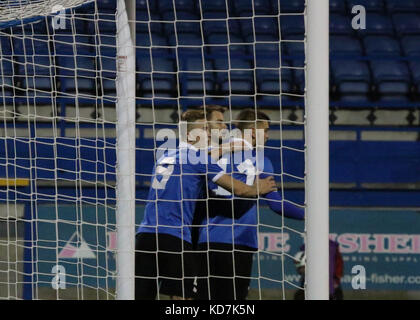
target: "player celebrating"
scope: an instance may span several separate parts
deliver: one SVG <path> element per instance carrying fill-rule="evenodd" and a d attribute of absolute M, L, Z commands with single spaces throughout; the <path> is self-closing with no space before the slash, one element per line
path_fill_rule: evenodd
<path fill-rule="evenodd" d="M 202 221 L 199 233 L 198 250 L 203 253 L 201 257 L 199 280 L 199 299 L 226 300 L 236 299 L 241 300 L 245 299 L 248 293 L 254 252 L 258 250 L 257 209 L 256 201 L 252 201 L 252 207 L 245 212 L 234 206 L 233 213 L 229 206 L 224 206 L 225 201 L 219 201 L 219 209 L 212 206 L 199 206 L 200 210 L 205 210 L 201 215 L 207 217 Z M 241 163 L 235 163 L 236 153 L 231 156 L 233 177 L 252 185 L 255 177 L 271 177 L 273 173 L 273 167 L 271 161 L 262 154 L 261 150 L 268 139 L 269 117 L 262 112 L 248 109 L 239 113 L 237 128 L 243 133 L 247 130 L 251 130 L 254 160 L 243 158 Z M 265 195 L 271 209 L 277 213 L 296 219 L 304 219 L 304 210 L 287 202 L 282 202 L 282 197 L 276 190 Z M 232 201 L 230 192 L 209 182 L 210 196 L 224 197 Z M 223 158 L 230 157 L 226 154 Z M 263 132 L 262 136 L 257 134 Z"/>
<path fill-rule="evenodd" d="M 274 179 L 270 178 L 258 180 L 258 185 L 248 185 L 229 176 L 209 157 L 206 142 L 202 141 L 203 135 L 192 138 L 192 130 L 207 130 L 204 111 L 192 110 L 184 113 L 181 120 L 187 123 L 187 140 L 181 142 L 176 150 L 169 150 L 158 160 L 153 170 L 151 186 L 148 197 L 143 220 L 137 232 L 136 239 L 136 270 L 135 293 L 136 299 L 155 299 L 158 292 L 177 298 L 192 298 L 194 294 L 194 278 L 196 274 L 196 265 L 192 255 L 191 232 L 191 225 L 196 204 L 202 196 L 203 187 L 207 184 L 206 178 L 239 196 L 252 197 L 270 192 L 275 189 Z M 205 163 L 198 161 L 191 161 L 203 158 L 204 153 Z"/>

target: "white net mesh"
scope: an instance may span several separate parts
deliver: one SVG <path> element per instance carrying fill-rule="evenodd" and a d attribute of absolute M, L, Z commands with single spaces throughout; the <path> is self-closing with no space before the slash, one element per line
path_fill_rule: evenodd
<path fill-rule="evenodd" d="M 182 112 L 191 107 L 215 105 L 226 106 L 225 122 L 229 129 L 235 123 L 240 112 L 248 108 L 265 112 L 272 119 L 265 154 L 273 163 L 275 176 L 283 202 L 282 206 L 303 204 L 304 154 L 305 51 L 305 1 L 255 1 L 137 1 L 136 40 L 138 103 L 141 123 L 146 137 L 151 138 L 156 136 L 160 128 L 175 122 Z M 277 215 L 264 202 L 258 205 L 256 214 L 248 220 L 205 219 L 193 224 L 199 228 L 207 230 L 212 243 L 216 242 L 215 250 L 202 250 L 211 260 L 203 278 L 219 279 L 218 289 L 231 298 L 243 297 L 240 286 L 245 287 L 248 280 L 250 285 L 249 298 L 259 299 L 280 298 L 292 298 L 297 289 L 302 287 L 302 278 L 295 267 L 294 255 L 302 249 L 304 229 L 303 223 Z M 143 140 L 140 151 L 144 162 L 138 163 L 137 172 L 143 174 L 151 173 L 154 151 L 159 142 Z M 244 249 L 238 238 L 241 227 L 259 239 L 258 250 L 253 253 L 252 272 L 242 270 L 242 266 L 246 261 L 249 248 L 256 249 L 253 244 L 245 241 L 248 246 Z M 229 249 L 226 244 L 239 245 L 238 250 Z M 223 262 L 217 261 L 217 253 L 221 253 Z M 149 200 L 145 194 L 140 200 Z M 211 236 L 213 231 L 220 239 Z M 145 185 L 150 181 L 147 175 Z"/>
<path fill-rule="evenodd" d="M 66 11 L 59 21 L 46 14 L 55 3 L 43 1 L 48 7 L 39 21 L 0 29 L 1 46 L 0 165 L 1 234 L 0 239 L 0 298 L 66 299 L 115 299 L 116 204 L 116 108 L 116 1 L 97 1 Z M 304 157 L 305 53 L 304 1 L 253 0 L 245 1 L 205 0 L 197 1 L 178 0 L 157 1 L 137 0 L 136 8 L 136 227 L 142 222 L 156 158 L 156 150 L 162 142 L 155 139 L 161 128 L 177 129 L 177 122 L 182 112 L 191 107 L 206 105 L 220 105 L 227 108 L 223 118 L 228 128 L 232 127 L 241 111 L 248 108 L 265 112 L 270 118 L 269 139 L 265 148 L 265 156 L 271 160 L 283 210 L 287 204 L 303 207 Z M 232 221 L 224 225 L 232 235 L 234 245 L 237 226 L 257 230 L 258 246 L 252 256 L 252 270 L 244 275 L 233 269 L 233 275 L 219 277 L 210 270 L 203 278 L 213 277 L 250 280 L 249 299 L 291 298 L 301 283 L 293 258 L 302 245 L 303 223 L 276 214 L 263 202 L 257 204 L 256 223 Z M 35 6 L 39 1 L 32 2 L 33 9 L 24 8 L 25 1 L 9 1 L 10 7 L 20 2 L 21 6 L 9 10 L 3 0 L 1 18 L 9 20 L 21 9 L 29 16 L 41 14 Z M 64 267 L 67 287 L 58 289 L 58 265 Z M 64 6 L 72 7 L 84 1 L 68 1 Z M 207 228 L 202 219 L 193 225 Z M 235 283 L 232 290 L 237 299 L 239 291 Z M 222 250 L 232 257 L 233 249 Z"/>
<path fill-rule="evenodd" d="M 60 10 L 75 7 L 89 1 L 85 0 L 69 0 L 65 1 L 53 0 L 6 0 L 0 2 L 0 23 L 18 19 L 20 20 L 36 16 L 45 16 L 46 14 L 55 13 Z"/>
<path fill-rule="evenodd" d="M 113 255 L 115 248 L 115 155 L 116 40 L 117 36 L 115 22 L 116 10 L 115 3 L 99 10 L 95 2 L 69 10 L 56 21 L 54 16 L 45 15 L 35 22 L 1 29 L 1 112 L 0 165 L 2 185 L 0 191 L 2 204 L 0 270 L 0 297 L 7 298 L 55 299 L 60 298 L 84 299 L 93 298 L 112 298 L 115 291 L 115 260 Z"/>

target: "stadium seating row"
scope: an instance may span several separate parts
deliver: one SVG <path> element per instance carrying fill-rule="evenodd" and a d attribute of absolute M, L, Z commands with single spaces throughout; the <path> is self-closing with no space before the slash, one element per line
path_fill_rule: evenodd
<path fill-rule="evenodd" d="M 139 20 L 136 25 L 137 37 L 137 46 L 149 46 L 151 40 L 154 45 L 172 46 L 179 45 L 196 45 L 196 46 L 217 44 L 250 43 L 265 41 L 294 40 L 303 40 L 304 32 L 304 17 L 301 13 L 297 15 L 286 15 L 278 17 L 271 16 L 245 17 L 238 19 L 233 18 L 198 21 L 177 20 L 176 23 L 169 21 L 158 21 L 146 22 Z M 11 34 L 16 36 L 13 45 L 18 52 L 25 45 L 24 41 L 18 39 L 25 36 L 45 41 L 48 40 L 48 35 L 63 43 L 74 41 L 73 34 L 77 36 L 76 40 L 83 43 L 115 45 L 116 29 L 114 16 L 107 15 L 96 17 L 92 15 L 73 16 L 74 27 L 54 30 L 50 21 L 43 21 L 23 27 L 16 27 L 11 30 Z M 393 11 L 392 14 L 375 12 L 369 13 L 369 17 L 366 21 L 366 30 L 356 30 L 352 28 L 351 14 L 331 13 L 330 18 L 330 34 L 335 35 L 343 35 L 363 37 L 374 35 L 385 35 L 398 38 L 407 35 L 420 34 L 420 12 L 403 12 Z M 11 48 L 10 41 L 2 40 L 2 54 L 10 54 Z M 30 41 L 28 37 L 25 41 Z"/>
<path fill-rule="evenodd" d="M 105 141 L 88 139 L 58 137 L 57 139 L 49 138 L 36 138 L 32 140 L 23 139 L 0 139 L 0 177 L 18 177 L 23 178 L 35 176 L 39 179 L 66 179 L 72 181 L 80 179 L 91 181 L 115 180 L 115 165 L 116 157 L 114 148 L 107 148 Z M 414 141 L 352 141 L 331 141 L 331 182 L 340 183 L 393 183 L 398 182 L 405 183 L 409 182 L 416 183 L 418 178 L 418 159 L 419 145 Z M 284 142 L 290 148 L 281 148 L 283 163 L 273 162 L 274 172 L 290 174 L 282 177 L 276 176 L 277 180 L 294 181 L 290 175 L 302 176 L 304 169 L 304 154 L 295 150 L 303 150 L 303 141 L 295 140 L 288 140 Z M 139 186 L 145 186 L 150 180 L 150 176 L 154 162 L 154 150 L 156 142 L 152 139 L 138 139 L 137 159 L 143 159 L 136 162 L 136 178 Z M 279 159 L 280 140 L 269 140 L 268 145 L 276 148 L 265 148 L 266 156 L 273 159 Z M 107 143 L 114 144 L 116 139 L 107 139 Z M 395 151 L 390 154 L 389 150 Z"/>
<path fill-rule="evenodd" d="M 301 61 L 281 60 L 272 55 L 261 61 L 257 60 L 256 69 L 251 57 L 247 59 L 232 57 L 198 55 L 188 52 L 181 52 L 177 59 L 169 54 L 165 55 L 158 51 L 150 58 L 149 52 L 137 55 L 137 83 L 139 96 L 148 97 L 202 96 L 204 92 L 208 95 L 225 95 L 234 94 L 251 95 L 256 94 L 303 93 L 304 85 L 304 76 Z M 14 86 L 18 95 L 50 96 L 50 92 L 55 88 L 64 93 L 82 93 L 96 95 L 115 95 L 115 58 L 105 57 L 96 58 L 85 56 L 58 56 L 54 59 L 47 56 L 29 56 L 5 59 L 1 61 L 3 91 L 2 95 L 12 96 Z M 347 61 L 335 60 L 331 61 L 331 86 L 333 93 L 339 95 L 340 100 L 350 101 L 377 100 L 393 100 L 408 101 L 413 92 L 417 92 L 417 98 L 420 88 L 420 63 L 414 60 L 409 62 L 389 60 Z"/>
<path fill-rule="evenodd" d="M 137 22 L 136 27 L 136 46 L 149 46 L 151 41 L 153 45 L 170 46 L 193 46 L 231 44 L 250 43 L 265 41 L 304 40 L 304 15 L 288 15 L 277 17 L 261 17 L 223 20 L 191 21 L 163 22 Z M 397 13 L 390 15 L 375 13 L 370 13 L 365 30 L 356 30 L 352 28 L 351 16 L 340 14 L 330 14 L 330 35 L 338 35 L 356 36 L 363 38 L 367 36 L 379 35 L 397 38 L 409 35 L 420 35 L 420 13 Z M 82 19 L 75 19 L 75 30 L 76 40 L 81 43 L 102 44 L 115 46 L 116 33 L 114 20 L 101 19 L 95 22 Z M 32 37 L 40 41 L 48 41 L 48 34 L 63 45 L 74 41 L 71 29 L 53 30 L 50 26 L 47 30 L 45 21 L 34 24 L 34 28 L 28 26 L 24 28 L 16 27 L 11 30 L 14 39 L 13 45 L 17 51 L 13 53 L 22 52 L 22 48 Z M 11 54 L 11 44 L 9 39 L 2 41 L 2 54 Z M 26 36 L 27 40 L 21 40 Z"/>
<path fill-rule="evenodd" d="M 192 0 L 161 0 L 157 1 L 137 0 L 137 20 L 163 20 L 167 21 L 180 20 L 219 19 L 224 19 L 228 17 L 249 17 L 255 15 L 274 15 L 286 13 L 303 13 L 305 0 L 203 0 L 200 2 Z M 342 0 L 330 0 L 330 10 L 334 13 L 350 13 L 352 8 L 356 5 L 363 5 L 368 12 L 388 13 L 420 11 L 420 4 L 415 0 Z"/>
<path fill-rule="evenodd" d="M 238 15 L 244 19 L 208 20 L 202 23 L 191 21 L 138 23 L 136 27 L 137 35 L 137 90 L 139 96 L 175 97 L 180 96 L 224 95 L 235 94 L 241 95 L 290 93 L 303 94 L 304 82 L 304 59 L 303 42 L 289 41 L 303 38 L 303 15 L 280 16 L 280 38 L 278 20 L 275 16 L 247 18 L 245 8 L 253 8 L 250 1 L 202 0 L 202 12 L 213 12 L 215 18 L 218 12 L 228 9 L 230 18 Z M 420 5 L 415 1 L 386 1 L 376 0 L 350 1 L 330 1 L 332 11 L 330 48 L 332 61 L 330 74 L 332 98 L 342 101 L 399 101 L 418 100 L 420 96 L 420 64 L 418 60 L 420 53 L 420 13 L 414 13 Z M 15 27 L 10 31 L 11 37 L 6 34 L 0 35 L 3 76 L 1 82 L 3 89 L 0 95 L 49 96 L 55 88 L 65 93 L 83 93 L 95 95 L 115 95 L 115 14 L 115 0 L 99 1 L 100 13 L 98 23 L 88 13 L 77 17 L 74 26 L 77 36 L 72 36 L 67 29 L 54 31 L 50 30 L 48 20 L 24 27 Z M 160 18 L 174 11 L 172 6 L 175 2 L 176 13 L 196 10 L 199 2 L 187 0 L 165 0 L 153 1 L 139 0 L 136 9 L 147 8 L 147 12 L 155 12 Z M 355 32 L 351 27 L 350 16 L 346 10 L 356 3 L 365 5 L 369 12 L 368 28 L 357 36 L 351 34 Z M 297 12 L 304 1 L 298 0 L 281 0 L 281 10 Z M 253 0 L 254 7 L 272 10 L 278 1 Z"/>
<path fill-rule="evenodd" d="M 233 42 L 233 37 L 229 37 L 231 41 L 229 45 L 223 41 L 212 38 L 216 43 L 212 45 L 197 45 L 202 39 L 191 33 L 184 33 L 178 37 L 178 42 L 184 45 L 177 47 L 170 44 L 162 34 L 137 31 L 137 38 L 138 52 L 147 51 L 143 49 L 152 45 L 156 48 L 152 49 L 170 53 L 175 50 L 187 52 L 189 49 L 191 55 L 201 56 L 203 54 L 220 55 L 220 58 L 227 58 L 227 47 L 232 54 L 253 56 L 255 48 L 257 56 L 255 57 L 258 65 L 258 61 L 270 60 L 265 58 L 265 54 L 274 55 L 281 51 L 283 55 L 293 56 L 290 58 L 304 58 L 304 42 L 284 40 L 280 42 L 270 43 L 271 42 L 253 43 Z M 53 41 L 49 41 L 47 36 L 28 38 L 9 37 L 3 34 L 0 38 L 2 55 L 6 56 L 43 55 L 47 56 L 54 52 L 58 55 L 84 55 L 116 57 L 115 38 L 103 35 L 95 37 L 91 36 L 76 36 L 76 43 L 74 43 L 73 36 L 56 36 Z M 364 55 L 372 56 L 377 55 L 418 57 L 420 53 L 420 34 L 416 35 L 408 35 L 398 38 L 386 35 L 367 35 L 361 39 L 357 37 L 345 35 L 330 35 L 330 52 L 332 56 L 348 56 L 349 59 Z"/>

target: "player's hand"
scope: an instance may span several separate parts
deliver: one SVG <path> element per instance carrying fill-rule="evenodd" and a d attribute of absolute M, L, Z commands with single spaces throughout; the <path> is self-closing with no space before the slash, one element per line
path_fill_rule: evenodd
<path fill-rule="evenodd" d="M 263 195 L 274 191 L 277 191 L 277 188 L 276 183 L 273 176 L 271 176 L 264 179 L 258 178 L 257 179 L 258 187 L 258 191 L 259 195 Z"/>

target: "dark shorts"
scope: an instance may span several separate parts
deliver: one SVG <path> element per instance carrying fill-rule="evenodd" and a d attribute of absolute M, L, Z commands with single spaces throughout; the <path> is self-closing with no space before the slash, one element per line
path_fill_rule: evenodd
<path fill-rule="evenodd" d="M 199 244 L 197 248 L 200 252 L 197 259 L 199 263 L 198 272 L 198 292 L 197 299 L 204 300 L 245 300 L 248 294 L 251 276 L 253 260 L 253 256 L 256 250 L 245 246 L 235 246 L 234 251 L 232 245 L 221 243 L 210 243 L 209 250 L 207 244 Z"/>
<path fill-rule="evenodd" d="M 186 298 L 195 298 L 197 290 L 196 285 L 196 274 L 197 266 L 191 244 L 176 237 L 166 234 L 144 233 L 138 233 L 136 237 L 135 270 L 136 277 L 135 282 L 135 296 L 136 300 L 155 300 L 158 293 Z"/>

